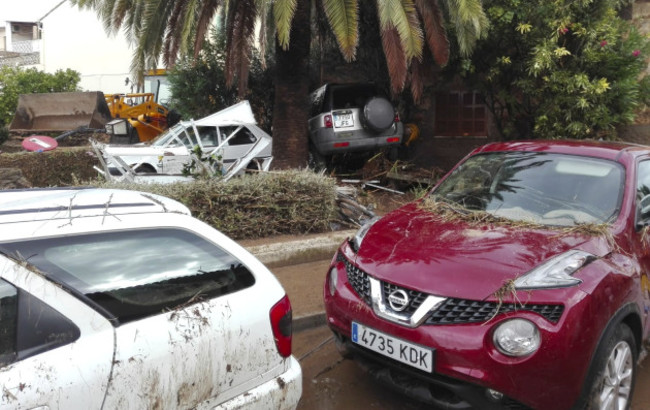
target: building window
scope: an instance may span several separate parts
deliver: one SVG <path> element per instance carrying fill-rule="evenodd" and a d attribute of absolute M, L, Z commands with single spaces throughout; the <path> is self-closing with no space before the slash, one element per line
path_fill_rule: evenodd
<path fill-rule="evenodd" d="M 444 136 L 487 136 L 487 118 L 486 107 L 482 100 L 481 96 L 476 92 L 468 91 L 449 91 L 436 93 L 435 124 L 435 135 Z"/>

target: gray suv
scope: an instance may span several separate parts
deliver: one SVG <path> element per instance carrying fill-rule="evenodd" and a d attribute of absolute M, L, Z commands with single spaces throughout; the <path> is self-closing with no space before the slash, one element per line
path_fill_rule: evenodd
<path fill-rule="evenodd" d="M 309 122 L 310 142 L 310 151 L 312 159 L 315 163 L 328 159 L 332 154 L 365 151 L 376 151 L 384 147 L 394 148 L 395 153 L 402 140 L 403 132 L 403 125 L 393 105 L 374 84 L 326 84 L 311 93 L 311 110 Z"/>

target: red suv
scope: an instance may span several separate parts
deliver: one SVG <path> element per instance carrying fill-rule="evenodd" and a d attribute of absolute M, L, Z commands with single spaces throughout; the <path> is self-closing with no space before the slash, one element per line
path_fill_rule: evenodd
<path fill-rule="evenodd" d="M 624 409 L 630 407 L 638 359 L 645 354 L 642 343 L 649 339 L 650 283 L 650 148 L 619 143 L 536 141 L 491 144 L 475 150 L 449 173 L 428 195 L 362 227 L 355 237 L 343 243 L 334 258 L 323 289 L 327 318 L 342 356 L 361 361 L 375 378 L 425 402 L 446 408 Z"/>

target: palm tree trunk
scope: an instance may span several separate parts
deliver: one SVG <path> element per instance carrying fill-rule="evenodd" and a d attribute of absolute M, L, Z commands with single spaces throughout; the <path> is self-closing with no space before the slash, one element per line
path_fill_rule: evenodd
<path fill-rule="evenodd" d="M 290 46 L 288 50 L 283 50 L 276 41 L 276 61 L 275 94 L 272 129 L 273 143 L 273 169 L 284 169 L 306 167 L 308 158 L 308 128 L 307 124 L 309 112 L 309 59 L 311 35 L 311 24 L 310 20 L 311 0 L 298 0 L 290 34 Z"/>

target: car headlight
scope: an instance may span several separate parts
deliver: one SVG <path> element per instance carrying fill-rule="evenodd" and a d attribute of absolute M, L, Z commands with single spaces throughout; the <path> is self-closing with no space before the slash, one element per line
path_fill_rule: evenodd
<path fill-rule="evenodd" d="M 336 290 L 338 279 L 337 271 L 336 267 L 332 267 L 329 272 L 329 281 L 328 279 L 329 285 L 329 290 L 330 296 L 334 296 Z"/>
<path fill-rule="evenodd" d="M 373 225 L 381 218 L 379 217 L 374 217 L 366 222 L 357 232 L 352 239 L 351 243 L 354 251 L 357 252 L 360 248 L 362 242 L 365 236 Z"/>
<path fill-rule="evenodd" d="M 494 332 L 493 339 L 496 348 L 502 353 L 509 356 L 519 357 L 528 355 L 534 352 L 540 347 L 541 341 L 541 337 L 537 326 L 533 323 L 527 320 L 518 318 L 505 321 L 498 326 Z"/>
<path fill-rule="evenodd" d="M 556 256 L 555 256 L 517 279 L 514 282 L 516 289 L 554 288 L 573 286 L 583 282 L 579 279 L 572 277 L 574 273 L 588 263 L 595 259 L 595 255 L 579 250 L 572 250 Z"/>

